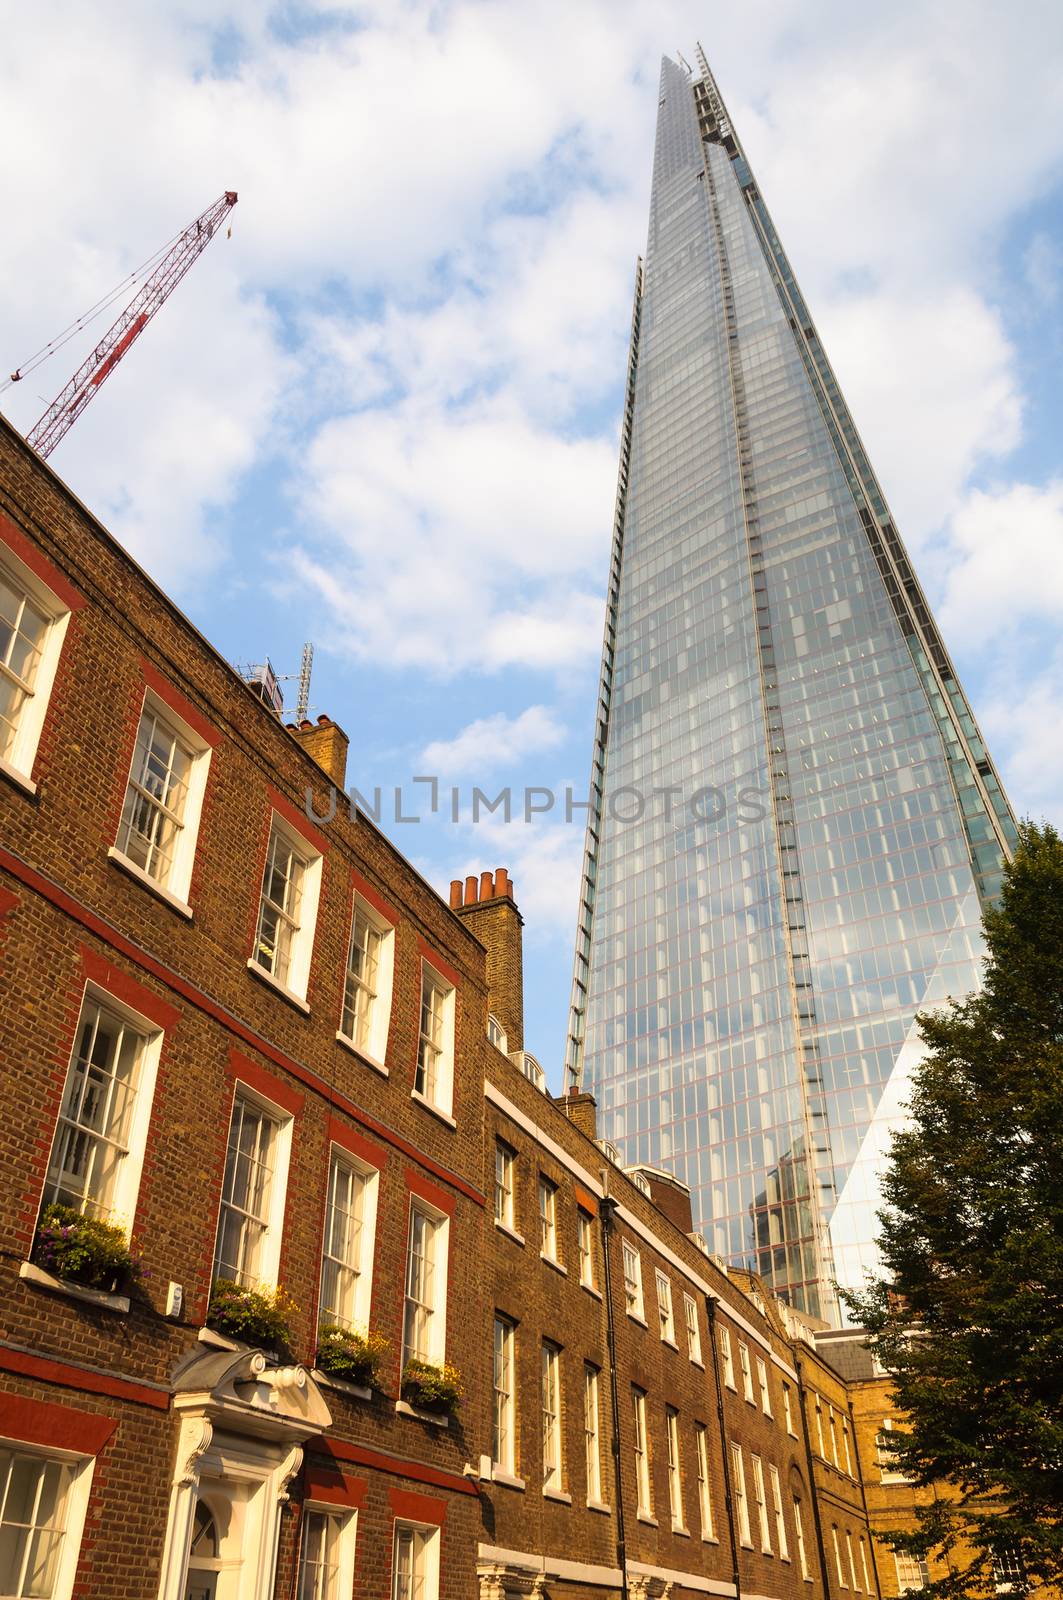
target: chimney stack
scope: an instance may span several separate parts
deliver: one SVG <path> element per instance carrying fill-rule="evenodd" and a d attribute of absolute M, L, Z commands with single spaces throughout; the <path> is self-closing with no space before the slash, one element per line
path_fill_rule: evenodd
<path fill-rule="evenodd" d="M 311 757 L 326 773 L 334 785 L 342 791 L 346 786 L 346 765 L 349 741 L 343 730 L 329 717 L 323 714 L 318 717 L 316 724 L 307 718 L 298 724 L 288 724 L 289 730 Z"/>
<path fill-rule="evenodd" d="M 474 936 L 484 945 L 487 955 L 488 1008 L 505 1029 L 509 1050 L 523 1050 L 522 919 L 513 899 L 512 885 L 507 870 L 500 867 L 494 874 L 487 870 L 476 876 L 453 880 L 450 887 L 450 907 L 466 922 Z"/>
<path fill-rule="evenodd" d="M 558 1104 L 568 1119 L 593 1141 L 597 1138 L 596 1114 L 596 1098 L 587 1091 L 570 1091 L 558 1099 Z"/>

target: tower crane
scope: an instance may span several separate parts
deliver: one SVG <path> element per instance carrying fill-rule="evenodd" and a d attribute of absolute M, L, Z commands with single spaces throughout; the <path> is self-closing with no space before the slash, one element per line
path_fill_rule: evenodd
<path fill-rule="evenodd" d="M 228 190 L 172 240 L 136 294 L 25 438 L 42 458 L 46 458 L 59 443 L 207 245 L 237 202 L 237 192 Z M 10 375 L 10 383 L 19 381 L 80 328 L 81 321 Z"/>

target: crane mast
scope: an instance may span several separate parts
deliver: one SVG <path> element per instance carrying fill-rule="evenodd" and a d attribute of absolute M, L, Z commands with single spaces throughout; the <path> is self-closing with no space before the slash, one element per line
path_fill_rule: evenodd
<path fill-rule="evenodd" d="M 124 310 L 28 434 L 27 441 L 43 459 L 53 451 L 213 237 L 238 200 L 237 192 L 228 190 L 181 233 Z M 22 375 L 16 371 L 11 378 L 16 379 Z"/>

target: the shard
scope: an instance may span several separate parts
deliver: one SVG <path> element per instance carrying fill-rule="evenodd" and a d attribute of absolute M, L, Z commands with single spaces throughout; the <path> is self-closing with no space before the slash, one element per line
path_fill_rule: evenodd
<path fill-rule="evenodd" d="M 841 1315 L 833 1284 L 857 1284 L 873 1260 L 879 1172 L 919 1049 L 915 1014 L 979 985 L 981 901 L 994 895 L 1016 832 L 1005 795 L 702 52 L 697 73 L 666 59 L 662 66 L 648 242 L 637 278 L 573 991 L 568 1071 L 598 1097 L 600 1125 L 625 1162 L 667 1167 L 692 1186 L 697 1222 L 712 1253 L 762 1273 L 792 1305 L 835 1322 Z"/>

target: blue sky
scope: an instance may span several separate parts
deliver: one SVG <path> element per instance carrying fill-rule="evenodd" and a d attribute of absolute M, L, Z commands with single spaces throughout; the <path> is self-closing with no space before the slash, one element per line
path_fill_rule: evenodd
<path fill-rule="evenodd" d="M 351 781 L 426 804 L 412 777 L 431 771 L 461 792 L 461 814 L 388 827 L 403 850 L 442 890 L 451 876 L 506 864 L 527 920 L 528 1042 L 558 1085 L 582 829 L 557 810 L 527 823 L 469 819 L 472 786 L 585 790 L 615 484 L 616 442 L 635 260 L 645 235 L 660 54 L 704 45 L 1018 811 L 1063 817 L 1063 475 L 1059 378 L 1063 336 L 1063 9 L 1032 0 L 1019 13 L 998 3 L 900 0 L 877 11 L 832 0 L 756 0 L 740 8 L 614 0 L 266 5 L 237 0 L 169 0 L 167 6 L 46 0 L 7 19 L 0 75 L 4 371 L 26 358 L 228 186 L 241 192 L 231 241 L 216 240 L 51 462 L 230 660 L 296 672 L 304 639 L 316 644 L 312 701 L 349 731 Z M 76 343 L 0 401 L 15 425 L 27 430 L 84 353 Z"/>

